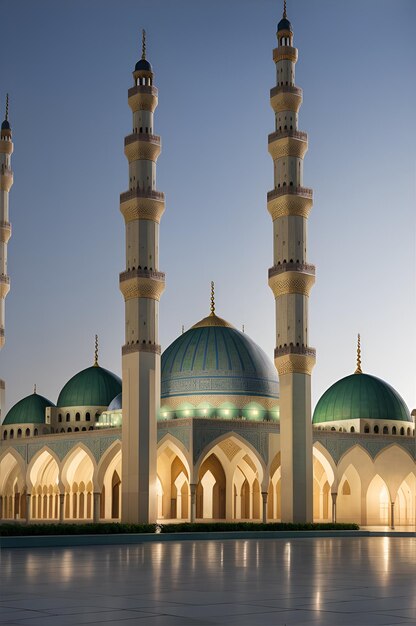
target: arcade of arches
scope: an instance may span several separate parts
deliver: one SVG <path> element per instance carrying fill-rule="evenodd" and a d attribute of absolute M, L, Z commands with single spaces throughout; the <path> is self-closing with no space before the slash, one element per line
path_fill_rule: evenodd
<path fill-rule="evenodd" d="M 192 465 L 188 451 L 172 436 L 165 436 L 158 448 L 157 475 L 158 520 L 280 520 L 280 489 L 281 479 L 280 452 L 275 453 L 267 467 L 258 453 L 240 437 L 229 435 L 215 442 L 204 451 L 196 464 Z M 46 446 L 36 454 L 26 468 L 23 458 L 12 448 L 7 449 L 0 458 L 0 518 L 51 521 L 82 520 L 119 520 L 121 509 L 121 446 L 118 440 L 103 455 L 98 463 L 87 447 L 80 444 L 73 448 L 62 461 Z M 314 521 L 355 522 L 362 525 L 415 525 L 416 475 L 414 461 L 407 452 L 397 445 L 388 446 L 373 459 L 361 446 L 356 445 L 349 449 L 336 464 L 326 449 L 319 443 L 314 443 L 313 480 Z"/>

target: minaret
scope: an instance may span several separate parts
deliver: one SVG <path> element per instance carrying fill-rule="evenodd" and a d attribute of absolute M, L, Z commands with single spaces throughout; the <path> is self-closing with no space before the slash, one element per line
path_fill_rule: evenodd
<path fill-rule="evenodd" d="M 11 169 L 11 155 L 13 152 L 13 148 L 11 127 L 8 118 L 9 99 L 7 93 L 6 100 L 6 105 L 5 118 L 1 125 L 0 138 L 0 349 L 3 348 L 5 341 L 5 299 L 10 289 L 10 280 L 7 271 L 7 245 L 11 235 L 11 225 L 9 221 L 9 192 L 13 183 L 13 173 Z M 5 382 L 0 379 L 0 423 L 3 416 L 5 405 Z"/>
<path fill-rule="evenodd" d="M 295 68 L 298 52 L 293 45 L 293 33 L 291 24 L 287 18 L 285 1 L 283 16 L 278 25 L 277 35 L 278 47 L 272 52 L 276 68 L 276 85 L 271 91 L 271 105 L 275 113 L 275 132 L 268 136 L 268 145 L 274 164 L 274 189 L 268 193 L 268 209 L 273 219 L 273 243 L 274 255 L 273 266 L 269 271 L 269 285 L 274 293 L 276 304 L 276 337 L 275 362 L 280 381 L 281 495 L 282 521 L 311 522 L 313 517 L 313 477 L 312 454 L 311 395 L 311 375 L 316 355 L 315 350 L 308 346 L 308 306 L 309 294 L 315 280 L 315 267 L 307 262 L 307 221 L 312 205 L 312 190 L 303 186 L 303 159 L 308 147 L 307 134 L 298 130 L 298 113 L 302 100 L 302 90 L 295 86 Z"/>
<path fill-rule="evenodd" d="M 0 349 L 4 346 L 5 340 L 5 300 L 10 288 L 10 281 L 7 271 L 7 245 L 11 235 L 11 225 L 9 221 L 9 192 L 13 183 L 13 173 L 11 169 L 11 155 L 13 152 L 13 148 L 11 127 L 8 118 L 8 94 L 6 97 L 6 107 L 5 118 L 1 125 L 0 142 Z"/>
<path fill-rule="evenodd" d="M 126 233 L 126 271 L 120 274 L 120 288 L 125 300 L 125 344 L 122 350 L 122 413 L 122 521 L 132 523 L 155 522 L 157 514 L 156 471 L 157 419 L 160 403 L 160 359 L 161 349 L 159 343 L 159 299 L 165 288 L 165 274 L 159 271 L 159 223 L 165 207 L 164 194 L 156 190 L 156 162 L 161 150 L 161 138 L 154 134 L 153 114 L 158 102 L 158 90 L 153 84 L 154 77 L 151 65 L 146 59 L 145 31 L 143 31 L 142 57 L 136 64 L 133 74 L 134 86 L 128 90 L 128 102 L 133 114 L 132 133 L 125 138 L 125 154 L 129 163 L 129 190 L 120 196 L 120 209 L 125 219 Z"/>

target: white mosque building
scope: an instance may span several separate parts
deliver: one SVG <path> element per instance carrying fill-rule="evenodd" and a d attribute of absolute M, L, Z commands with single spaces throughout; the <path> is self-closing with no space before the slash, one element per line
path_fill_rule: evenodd
<path fill-rule="evenodd" d="M 341 521 L 367 525 L 414 526 L 416 502 L 416 456 L 415 417 L 398 393 L 386 382 L 362 371 L 359 342 L 355 370 L 333 384 L 321 397 L 312 416 L 310 384 L 316 353 L 308 343 L 308 302 L 316 271 L 307 256 L 307 220 L 313 204 L 313 192 L 303 184 L 303 162 L 308 146 L 307 134 L 297 127 L 303 91 L 295 84 L 295 66 L 299 52 L 293 45 L 293 31 L 285 10 L 277 30 L 277 46 L 273 52 L 277 81 L 270 94 L 276 127 L 267 142 L 274 165 L 274 184 L 266 199 L 273 226 L 273 262 L 268 275 L 276 306 L 275 363 L 244 333 L 216 314 L 213 284 L 209 313 L 162 352 L 159 342 L 159 302 L 165 286 L 165 276 L 159 267 L 159 226 L 165 207 L 164 194 L 156 188 L 156 162 L 161 150 L 161 138 L 155 134 L 154 113 L 159 99 L 152 67 L 147 59 L 144 39 L 142 57 L 136 64 L 127 100 L 132 112 L 132 133 L 124 139 L 129 171 L 129 189 L 120 195 L 120 209 L 126 225 L 126 268 L 120 275 L 120 289 L 125 301 L 125 343 L 122 349 L 122 380 L 98 364 L 98 345 L 93 364 L 66 381 L 55 402 L 35 392 L 14 405 L 2 419 L 0 430 L 0 520 L 35 521 L 107 520 L 133 522 L 178 520 Z M 12 134 L 7 108 L 0 139 L 0 348 L 5 340 L 5 298 L 11 285 L 7 273 L 7 244 L 11 234 L 9 218 L 9 192 L 14 181 L 11 168 Z M 0 409 L 4 404 L 4 381 L 0 381 Z"/>

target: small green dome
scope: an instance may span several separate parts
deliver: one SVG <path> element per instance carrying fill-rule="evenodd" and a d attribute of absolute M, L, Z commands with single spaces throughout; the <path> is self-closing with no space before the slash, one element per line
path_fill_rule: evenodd
<path fill-rule="evenodd" d="M 15 424 L 45 424 L 45 408 L 55 406 L 50 400 L 36 393 L 33 393 L 16 403 L 8 412 L 3 422 L 3 426 Z"/>
<path fill-rule="evenodd" d="M 84 406 L 103 406 L 107 407 L 110 403 L 121 391 L 121 382 L 120 378 L 111 372 L 97 365 L 94 365 L 78 373 L 68 381 L 59 394 L 57 405 L 59 407 Z"/>
<path fill-rule="evenodd" d="M 360 373 L 350 375 L 333 384 L 323 395 L 317 403 L 313 416 L 313 424 L 352 419 L 364 419 L 408 421 L 412 422 L 409 410 L 401 397 L 391 386 L 381 379 L 367 374 Z"/>
<path fill-rule="evenodd" d="M 278 381 L 276 369 L 265 353 L 244 333 L 237 330 L 224 320 L 212 313 L 175 340 L 162 354 L 161 365 L 161 395 L 163 400 L 175 396 L 209 395 L 248 396 L 257 396 L 278 399 Z"/>

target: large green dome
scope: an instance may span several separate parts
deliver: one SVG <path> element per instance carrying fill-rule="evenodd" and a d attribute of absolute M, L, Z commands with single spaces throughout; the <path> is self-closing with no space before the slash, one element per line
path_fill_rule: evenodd
<path fill-rule="evenodd" d="M 60 392 L 57 403 L 57 407 L 86 406 L 103 406 L 107 407 L 110 403 L 121 391 L 121 382 L 120 378 L 111 372 L 97 365 L 94 365 L 78 373 L 69 380 Z"/>
<path fill-rule="evenodd" d="M 19 401 L 10 409 L 5 418 L 2 425 L 23 424 L 45 424 L 45 408 L 55 406 L 50 400 L 36 393 L 34 393 Z"/>
<path fill-rule="evenodd" d="M 317 403 L 313 416 L 313 424 L 352 419 L 382 419 L 412 422 L 409 410 L 400 395 L 388 384 L 379 378 L 367 374 L 357 373 L 343 378 L 331 386 L 323 395 Z"/>
<path fill-rule="evenodd" d="M 215 315 L 211 314 L 175 340 L 163 353 L 161 365 L 161 400 L 175 396 L 228 395 L 260 396 L 274 399 L 278 399 L 278 381 L 276 369 L 265 353 L 245 334 L 237 330 L 228 323 Z"/>

